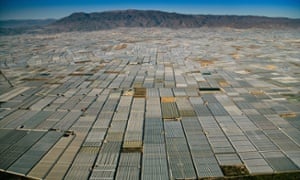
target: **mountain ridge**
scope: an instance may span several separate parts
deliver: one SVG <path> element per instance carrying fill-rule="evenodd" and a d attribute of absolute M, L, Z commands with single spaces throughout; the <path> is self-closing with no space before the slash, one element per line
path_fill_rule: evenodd
<path fill-rule="evenodd" d="M 174 13 L 151 10 L 125 10 L 123 11 L 106 11 L 98 13 L 74 13 L 67 17 L 61 19 L 51 24 L 57 27 L 64 26 L 65 29 L 70 30 L 68 28 L 80 30 L 88 30 L 109 29 L 119 27 L 154 27 L 179 28 L 196 28 L 205 26 L 208 27 L 221 27 L 244 28 L 250 28 L 254 27 L 263 28 L 286 27 L 300 27 L 300 19 L 279 18 L 275 18 L 260 16 L 248 16 L 226 15 L 197 15 Z"/>
<path fill-rule="evenodd" d="M 90 13 L 78 12 L 73 13 L 70 15 L 43 26 L 38 29 L 31 29 L 27 27 L 25 33 L 54 33 L 61 32 L 84 31 L 92 31 L 110 29 L 125 27 L 140 27 L 145 28 L 152 27 L 173 28 L 171 29 L 189 28 L 212 27 L 224 27 L 245 29 L 250 28 L 300 28 L 300 19 L 295 19 L 279 17 L 252 16 L 250 15 L 246 16 L 232 15 L 206 15 L 184 14 L 173 12 L 167 12 L 155 10 L 143 10 L 130 9 L 126 10 L 120 10 L 97 12 Z"/>

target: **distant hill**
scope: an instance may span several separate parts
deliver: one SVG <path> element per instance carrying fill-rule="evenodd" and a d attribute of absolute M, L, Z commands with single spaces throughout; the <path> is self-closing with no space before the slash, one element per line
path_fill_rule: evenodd
<path fill-rule="evenodd" d="M 42 28 L 43 27 L 55 22 L 57 20 L 53 19 L 47 19 L 43 20 L 1 20 L 0 23 L 0 34 L 7 34 L 5 35 L 14 34 L 18 34 L 26 32 L 27 33 L 31 32 L 35 32 L 37 30 Z"/>
<path fill-rule="evenodd" d="M 55 19 L 47 19 L 43 20 L 1 20 L 0 23 L 0 27 L 3 28 L 11 28 L 26 27 L 39 26 L 43 26 L 48 25 L 56 21 Z"/>
<path fill-rule="evenodd" d="M 37 32 L 52 33 L 59 32 L 82 31 L 90 31 L 108 29 L 123 27 L 161 27 L 178 29 L 179 28 L 188 28 L 211 27 L 220 27 L 243 28 L 300 28 L 300 19 L 279 18 L 275 18 L 256 16 L 246 16 L 224 15 L 190 15 L 158 11 L 148 10 L 147 11 L 141 10 L 124 10 L 122 11 L 110 11 L 95 13 L 75 13 L 46 25 L 39 29 L 27 31 L 27 33 Z"/>

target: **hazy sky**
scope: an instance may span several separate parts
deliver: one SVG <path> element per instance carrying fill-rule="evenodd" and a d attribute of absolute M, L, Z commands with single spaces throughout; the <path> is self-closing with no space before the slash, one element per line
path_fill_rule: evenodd
<path fill-rule="evenodd" d="M 159 10 L 173 12 L 195 14 L 206 14 L 229 15 L 258 15 L 274 17 L 281 17 L 300 18 L 300 0 L 163 0 L 87 0 L 0 0 L 0 19 L 36 19 L 55 18 L 59 18 L 67 16 L 74 12 L 97 12 L 111 10 L 138 9 Z"/>

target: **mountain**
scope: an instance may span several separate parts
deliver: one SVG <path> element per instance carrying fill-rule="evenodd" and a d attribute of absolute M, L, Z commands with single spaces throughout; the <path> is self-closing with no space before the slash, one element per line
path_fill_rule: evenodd
<path fill-rule="evenodd" d="M 44 26 L 39 26 L 38 28 L 30 27 L 30 28 L 22 26 L 17 28 L 16 32 L 19 33 L 25 32 L 26 33 L 54 33 L 59 32 L 82 31 L 90 31 L 116 28 L 123 27 L 161 27 L 178 29 L 179 28 L 188 28 L 211 27 L 249 28 L 300 28 L 300 19 L 278 18 L 274 18 L 258 16 L 246 16 L 224 15 L 191 15 L 148 10 L 124 10 L 122 11 L 110 11 L 95 13 L 74 13 L 68 16 L 58 20 Z M 0 29 L 0 33 L 5 34 Z"/>
<path fill-rule="evenodd" d="M 215 27 L 247 28 L 296 28 L 300 27 L 300 19 L 279 18 L 275 18 L 256 16 L 245 16 L 223 15 L 189 15 L 148 10 L 149 11 L 135 10 L 126 10 L 122 11 L 111 11 L 96 13 L 74 13 L 53 23 L 48 27 L 58 31 L 87 31 L 116 28 L 121 27 L 152 27 L 181 28 Z"/>

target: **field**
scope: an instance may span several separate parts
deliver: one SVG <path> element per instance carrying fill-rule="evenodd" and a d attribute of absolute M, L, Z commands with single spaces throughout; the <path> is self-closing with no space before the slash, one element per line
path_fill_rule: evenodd
<path fill-rule="evenodd" d="M 120 28 L 120 29 L 89 32 L 76 32 L 42 35 L 30 35 L 0 36 L 0 177 L 6 177 L 11 173 L 25 178 L 58 179 L 192 179 L 213 178 L 284 178 L 297 179 L 300 175 L 300 106 L 299 98 L 300 80 L 300 34 L 298 30 L 243 29 L 217 28 L 182 29 L 176 30 L 157 28 Z"/>

